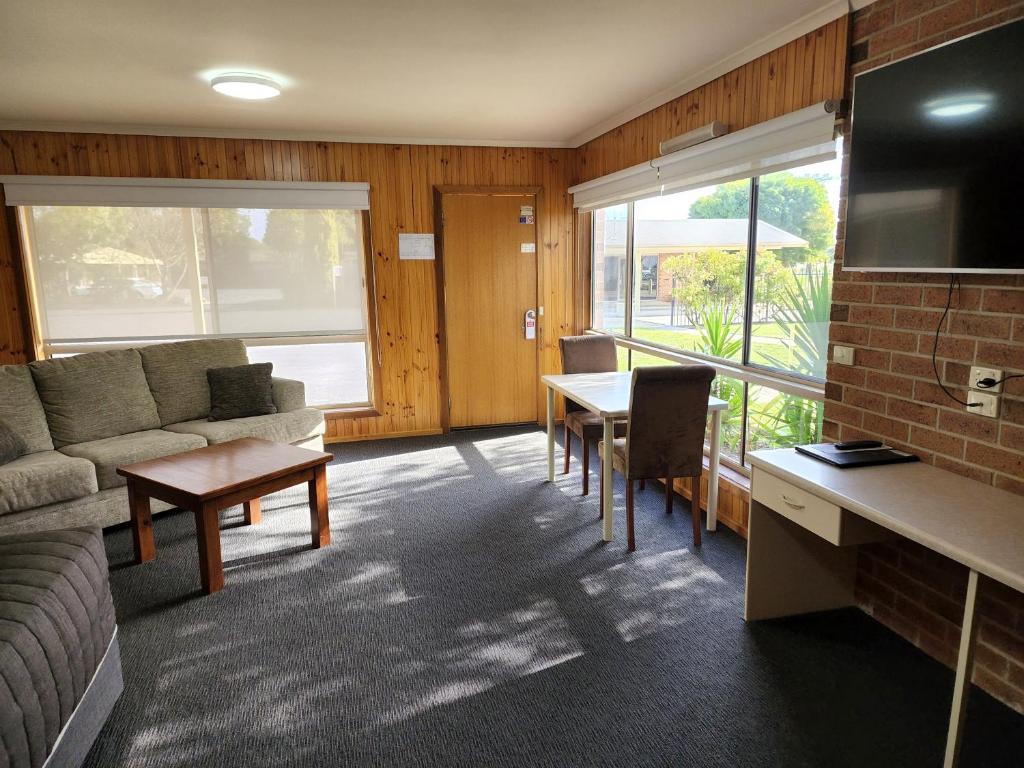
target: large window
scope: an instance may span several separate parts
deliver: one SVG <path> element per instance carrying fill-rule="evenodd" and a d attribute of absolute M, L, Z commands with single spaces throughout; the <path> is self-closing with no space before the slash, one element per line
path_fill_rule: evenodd
<path fill-rule="evenodd" d="M 35 205 L 20 208 L 23 234 L 30 265 L 38 329 L 46 355 L 77 353 L 95 347 L 201 337 L 239 337 L 246 340 L 252 361 L 273 361 L 276 375 L 304 380 L 309 404 L 328 407 L 367 406 L 372 398 L 368 319 L 368 300 L 363 211 L 326 209 L 137 207 Z"/>
<path fill-rule="evenodd" d="M 719 368 L 713 394 L 730 403 L 723 421 L 722 453 L 737 463 L 743 463 L 746 450 L 793 445 L 821 440 L 822 398 L 816 395 L 824 381 L 841 161 L 837 159 L 752 178 L 640 200 L 594 211 L 593 328 L 621 336 L 629 348 L 629 367 L 662 363 L 682 354 L 707 361 Z M 628 268 L 618 267 L 616 289 L 616 323 L 609 322 L 607 278 L 609 220 L 617 221 L 614 238 L 616 254 Z"/>
<path fill-rule="evenodd" d="M 737 187 L 726 185 L 705 188 L 638 201 L 634 207 L 633 265 L 634 289 L 631 336 L 680 350 L 697 351 L 731 360 L 741 360 L 743 343 L 737 330 L 742 327 L 748 246 L 750 192 L 748 184 Z"/>
<path fill-rule="evenodd" d="M 627 281 L 628 277 L 626 260 L 628 223 L 628 206 L 624 204 L 601 209 L 595 212 L 593 218 L 592 284 L 593 288 L 593 328 L 614 333 L 624 333 L 625 327 Z"/>

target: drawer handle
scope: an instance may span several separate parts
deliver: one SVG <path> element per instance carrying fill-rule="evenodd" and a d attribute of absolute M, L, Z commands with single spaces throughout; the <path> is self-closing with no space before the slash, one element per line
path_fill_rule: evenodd
<path fill-rule="evenodd" d="M 795 509 L 804 509 L 806 505 L 794 501 L 784 494 L 782 494 L 781 498 L 786 504 Z"/>

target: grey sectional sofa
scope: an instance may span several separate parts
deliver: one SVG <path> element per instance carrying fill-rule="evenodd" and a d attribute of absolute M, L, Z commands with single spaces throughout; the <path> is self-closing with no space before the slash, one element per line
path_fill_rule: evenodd
<path fill-rule="evenodd" d="M 0 467 L 0 534 L 91 525 L 108 526 L 130 519 L 124 479 L 116 474 L 116 467 L 243 437 L 256 437 L 322 450 L 325 424 L 321 410 L 306 407 L 303 383 L 275 377 L 272 384 L 276 414 L 209 422 L 210 396 L 206 369 L 248 364 L 244 343 L 234 339 L 208 339 L 151 345 L 133 349 L 94 352 L 20 365 L 0 366 L 0 417 L 24 439 L 29 452 Z M 169 506 L 153 501 L 154 513 Z"/>
<path fill-rule="evenodd" d="M 30 768 L 68 768 L 81 764 L 121 693 L 123 684 L 114 608 L 109 587 L 107 562 L 101 529 L 90 527 L 0 537 L 0 765 Z"/>

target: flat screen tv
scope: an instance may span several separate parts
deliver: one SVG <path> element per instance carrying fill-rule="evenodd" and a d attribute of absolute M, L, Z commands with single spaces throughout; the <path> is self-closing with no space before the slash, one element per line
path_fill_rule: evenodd
<path fill-rule="evenodd" d="M 1024 272 L 1024 19 L 970 36 L 856 76 L 854 88 L 844 269 L 868 271 L 991 272 Z"/>

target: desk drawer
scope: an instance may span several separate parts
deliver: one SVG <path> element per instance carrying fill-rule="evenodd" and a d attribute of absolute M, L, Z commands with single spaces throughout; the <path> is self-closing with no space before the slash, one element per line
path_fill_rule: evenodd
<path fill-rule="evenodd" d="M 752 483 L 752 498 L 758 502 L 837 546 L 843 544 L 843 509 L 764 471 L 754 468 Z"/>

